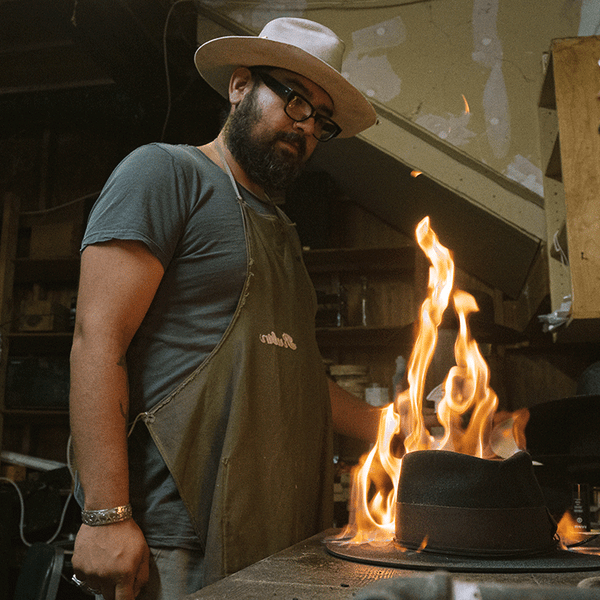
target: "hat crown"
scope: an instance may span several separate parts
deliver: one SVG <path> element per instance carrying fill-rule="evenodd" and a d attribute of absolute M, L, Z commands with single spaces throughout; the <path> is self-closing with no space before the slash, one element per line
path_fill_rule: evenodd
<path fill-rule="evenodd" d="M 488 460 L 451 451 L 437 450 L 427 450 L 408 453 L 403 459 L 398 498 L 398 502 L 463 507 L 475 509 L 496 508 L 513 508 L 544 505 L 543 494 L 534 473 L 531 458 L 528 453 L 521 451 L 504 460 Z"/>
<path fill-rule="evenodd" d="M 468 556 L 528 556 L 546 553 L 554 549 L 556 525 L 545 506 L 542 493 L 534 473 L 530 456 L 524 451 L 502 461 L 488 460 L 443 450 L 426 450 L 409 453 L 404 457 L 400 476 L 396 518 L 396 540 L 408 548 L 417 548 L 427 538 L 426 552 L 438 552 Z"/>
<path fill-rule="evenodd" d="M 345 44 L 335 33 L 328 28 L 318 23 L 304 19 L 298 18 L 281 17 L 273 20 L 266 24 L 258 37 L 297 47 L 321 60 L 337 71 L 341 72 Z"/>

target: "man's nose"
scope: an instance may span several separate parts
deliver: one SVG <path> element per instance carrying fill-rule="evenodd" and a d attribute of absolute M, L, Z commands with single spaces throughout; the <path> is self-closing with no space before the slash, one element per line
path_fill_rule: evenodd
<path fill-rule="evenodd" d="M 306 136 L 310 136 L 315 134 L 317 125 L 316 124 L 316 120 L 314 116 L 312 116 L 302 121 L 296 121 L 295 126 L 303 132 Z"/>

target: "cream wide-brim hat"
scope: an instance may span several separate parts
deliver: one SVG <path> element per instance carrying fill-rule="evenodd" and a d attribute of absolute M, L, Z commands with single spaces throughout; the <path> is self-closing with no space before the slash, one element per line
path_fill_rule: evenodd
<path fill-rule="evenodd" d="M 304 19 L 283 17 L 267 23 L 258 36 L 230 36 L 213 39 L 200 46 L 195 53 L 195 65 L 202 77 L 220 94 L 227 99 L 231 76 L 237 67 L 267 66 L 285 69 L 304 76 L 319 86 L 331 97 L 334 107 L 332 118 L 342 129 L 339 138 L 351 137 L 376 123 L 376 114 L 372 106 L 359 90 L 347 81 L 340 73 L 345 45 L 331 30 L 318 23 Z"/>

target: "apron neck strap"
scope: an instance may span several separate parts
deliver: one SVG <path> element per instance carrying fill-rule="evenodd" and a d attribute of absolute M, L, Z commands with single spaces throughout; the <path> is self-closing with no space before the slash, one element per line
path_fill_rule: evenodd
<path fill-rule="evenodd" d="M 232 184 L 233 189 L 238 201 L 242 202 L 242 197 L 237 183 L 233 175 L 229 165 L 224 155 L 220 140 L 217 140 L 216 144 L 217 151 Z"/>

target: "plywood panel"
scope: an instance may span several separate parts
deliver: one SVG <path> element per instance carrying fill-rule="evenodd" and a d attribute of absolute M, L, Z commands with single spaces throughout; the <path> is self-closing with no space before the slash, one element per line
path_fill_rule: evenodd
<path fill-rule="evenodd" d="M 10 328 L 12 309 L 11 293 L 14 275 L 14 261 L 16 249 L 18 226 L 18 219 L 20 204 L 19 199 L 13 196 L 7 195 L 2 199 L 4 203 L 2 226 L 0 236 L 0 331 L 1 335 L 0 344 L 0 409 L 4 407 L 4 389 L 6 374 L 8 347 L 8 338 L 6 334 Z M 0 449 L 3 443 L 2 439 L 4 424 L 4 419 L 2 411 L 0 411 Z"/>
<path fill-rule="evenodd" d="M 600 200 L 597 193 L 600 188 L 600 136 L 598 130 L 600 123 L 600 101 L 598 97 L 600 90 L 600 36 L 556 40 L 552 47 L 557 114 L 560 125 L 560 137 L 562 172 L 565 194 L 568 246 L 573 295 L 572 315 L 575 319 L 600 318 Z"/>

